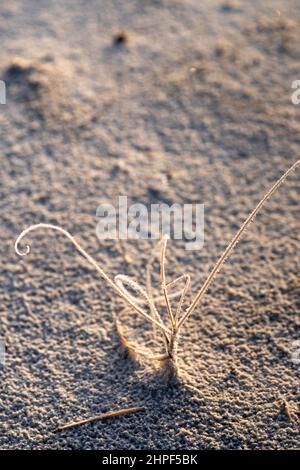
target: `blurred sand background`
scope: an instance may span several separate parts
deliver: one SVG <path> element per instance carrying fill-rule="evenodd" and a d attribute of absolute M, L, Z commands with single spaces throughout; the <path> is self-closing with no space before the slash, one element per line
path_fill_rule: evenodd
<path fill-rule="evenodd" d="M 180 346 L 183 382 L 169 387 L 153 373 L 150 365 L 137 364 L 123 353 L 112 317 L 123 305 L 64 238 L 46 231 L 31 235 L 32 253 L 21 261 L 13 251 L 13 242 L 20 231 L 31 223 L 44 222 L 58 224 L 69 230 L 112 276 L 122 271 L 143 281 L 151 241 L 99 242 L 95 234 L 97 205 L 103 202 L 115 203 L 118 195 L 128 195 L 130 202 L 205 203 L 205 245 L 201 251 L 186 251 L 182 242 L 171 241 L 168 253 L 168 276 L 191 273 L 194 293 L 235 231 L 270 185 L 299 157 L 300 106 L 291 104 L 291 82 L 300 78 L 300 6 L 298 1 L 134 0 L 8 1 L 0 4 L 0 78 L 7 83 L 7 105 L 0 105 L 0 248 L 0 337 L 6 346 L 6 365 L 0 367 L 0 448 L 5 449 L 225 449 L 291 449 L 300 447 L 300 366 L 291 362 L 292 342 L 300 339 L 299 218 L 299 172 L 291 177 L 259 215 L 187 325 Z M 146 411 L 52 435 L 56 425 L 118 408 L 145 405 Z M 113 40 L 121 32 L 125 33 L 123 42 Z M 291 416 L 282 405 L 285 399 Z"/>

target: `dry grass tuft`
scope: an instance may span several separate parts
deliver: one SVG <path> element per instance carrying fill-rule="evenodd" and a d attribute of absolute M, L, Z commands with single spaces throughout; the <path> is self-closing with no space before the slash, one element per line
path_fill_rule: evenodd
<path fill-rule="evenodd" d="M 178 372 L 177 355 L 178 343 L 181 330 L 200 302 L 212 282 L 239 240 L 258 212 L 284 181 L 296 168 L 300 163 L 298 159 L 269 190 L 246 219 L 214 266 L 188 308 L 183 311 L 183 306 L 190 284 L 190 277 L 185 274 L 169 282 L 166 281 L 166 274 L 165 270 L 166 260 L 167 236 L 163 237 L 159 243 L 160 253 L 160 292 L 156 296 L 153 291 L 152 280 L 152 268 L 154 259 L 157 255 L 154 250 L 146 268 L 146 287 L 144 288 L 133 279 L 125 275 L 119 274 L 112 280 L 90 255 L 86 252 L 70 233 L 60 227 L 48 224 L 39 224 L 33 225 L 26 229 L 20 234 L 15 243 L 15 250 L 18 255 L 25 256 L 31 251 L 27 244 L 25 251 L 20 251 L 19 246 L 22 239 L 30 232 L 40 228 L 45 228 L 55 230 L 66 236 L 75 246 L 79 252 L 96 270 L 117 295 L 125 301 L 126 308 L 115 322 L 122 344 L 132 354 L 137 357 L 143 357 L 159 364 L 168 379 L 176 377 Z M 122 321 L 126 316 L 136 314 L 152 324 L 154 337 L 158 331 L 163 349 L 160 354 L 153 354 L 144 346 L 139 346 L 127 339 Z M 173 297 L 178 299 L 176 310 L 172 308 L 170 301 Z M 163 316 L 162 304 L 167 315 Z M 177 289 L 171 293 L 170 289 Z"/>

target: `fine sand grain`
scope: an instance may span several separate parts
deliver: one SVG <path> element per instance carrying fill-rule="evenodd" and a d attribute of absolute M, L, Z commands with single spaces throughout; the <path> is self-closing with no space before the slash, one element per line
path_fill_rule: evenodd
<path fill-rule="evenodd" d="M 193 278 L 192 293 L 196 292 L 224 248 L 254 206 L 274 182 L 300 155 L 300 107 L 291 103 L 291 83 L 299 78 L 300 4 L 295 0 L 238 1 L 194 0 L 118 0 L 12 1 L 0 4 L 0 78 L 7 83 L 7 104 L 0 106 L 0 250 L 0 338 L 6 345 L 6 363 L 0 366 L 0 449 L 291 449 L 300 448 L 300 365 L 292 362 L 293 342 L 300 339 L 299 214 L 299 170 L 287 181 L 262 210 L 187 323 L 179 345 L 181 380 L 168 386 L 153 370 L 151 364 L 136 362 L 123 352 L 113 318 L 124 306 L 63 236 L 43 231 L 28 236 L 32 253 L 22 260 L 14 253 L 14 240 L 26 226 L 41 222 L 59 225 L 70 231 L 111 276 L 121 272 L 145 283 L 145 266 L 153 245 L 150 241 L 99 241 L 95 235 L 97 206 L 104 202 L 117 203 L 118 195 L 127 195 L 130 203 L 205 203 L 205 245 L 201 251 L 185 251 L 183 241 L 170 241 L 167 254 L 167 276 L 170 280 L 186 271 Z M 144 407 L 141 413 L 132 413 L 53 433 L 56 428 L 66 423 L 133 407 Z M 127 326 L 143 335 L 142 326 L 131 321 Z"/>

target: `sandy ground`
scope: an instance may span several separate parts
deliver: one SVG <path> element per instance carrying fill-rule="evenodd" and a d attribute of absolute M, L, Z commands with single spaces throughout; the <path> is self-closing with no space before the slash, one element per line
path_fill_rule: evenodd
<path fill-rule="evenodd" d="M 0 224 L 0 336 L 6 347 L 6 365 L 0 367 L 1 380 L 0 413 L 0 445 L 2 449 L 114 449 L 290 449 L 299 448 L 300 393 L 299 384 L 300 365 L 291 362 L 292 342 L 300 339 L 299 300 L 299 172 L 291 177 L 257 218 L 187 325 L 180 343 L 181 382 L 168 387 L 153 371 L 151 364 L 140 364 L 125 356 L 112 318 L 123 305 L 64 238 L 42 231 L 31 236 L 32 253 L 21 261 L 12 249 L 15 237 L 29 224 L 40 222 L 56 223 L 70 230 L 110 274 L 126 273 L 144 282 L 146 261 L 152 245 L 150 241 L 99 242 L 95 234 L 97 204 L 116 201 L 117 195 L 128 195 L 130 202 L 205 203 L 205 245 L 201 251 L 186 251 L 182 242 L 171 241 L 168 253 L 168 278 L 187 272 L 193 277 L 192 292 L 196 291 L 224 247 L 265 191 L 299 156 L 300 107 L 291 104 L 291 82 L 299 78 L 300 51 L 299 46 L 300 4 L 296 1 L 135 0 L 11 1 L 0 4 L 0 78 L 7 83 L 7 104 L 0 106 L 1 219 Z M 59 424 L 111 410 L 143 404 L 144 412 L 55 434 L 51 431 Z M 114 34 L 126 31 L 126 43 L 114 44 Z M 290 413 L 281 405 L 285 399 Z"/>

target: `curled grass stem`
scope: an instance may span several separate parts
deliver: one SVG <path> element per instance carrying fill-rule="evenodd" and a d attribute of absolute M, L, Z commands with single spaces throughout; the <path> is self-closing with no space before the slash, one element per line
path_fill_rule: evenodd
<path fill-rule="evenodd" d="M 167 236 L 164 236 L 160 242 L 160 279 L 162 295 L 154 297 L 151 278 L 152 270 L 152 263 L 155 257 L 154 252 L 147 265 L 146 272 L 146 289 L 133 279 L 122 274 L 117 275 L 113 281 L 91 256 L 86 252 L 70 233 L 58 226 L 42 223 L 30 226 L 19 235 L 15 243 L 15 250 L 18 255 L 25 256 L 30 252 L 30 247 L 26 245 L 25 252 L 19 249 L 20 242 L 30 232 L 42 228 L 54 230 L 66 236 L 75 246 L 79 252 L 96 270 L 107 283 L 126 303 L 127 307 L 120 317 L 133 312 L 141 316 L 146 320 L 152 323 L 152 327 L 157 327 L 162 334 L 164 342 L 165 353 L 154 356 L 131 343 L 125 336 L 124 330 L 119 320 L 116 321 L 117 328 L 121 341 L 126 348 L 137 354 L 152 360 L 155 359 L 165 364 L 167 368 L 176 371 L 176 365 L 177 347 L 180 330 L 198 305 L 211 284 L 240 239 L 259 211 L 286 179 L 300 164 L 299 159 L 275 182 L 245 220 L 215 264 L 198 292 L 187 309 L 181 314 L 184 301 L 190 285 L 190 278 L 189 274 L 184 274 L 167 283 L 165 270 L 166 260 Z M 168 322 L 164 322 L 161 314 L 156 306 L 163 300 L 168 316 Z M 179 297 L 175 315 L 172 310 L 170 298 Z M 183 287 L 170 295 L 169 289 L 184 280 Z M 149 309 L 149 313 L 145 312 L 144 305 Z"/>

